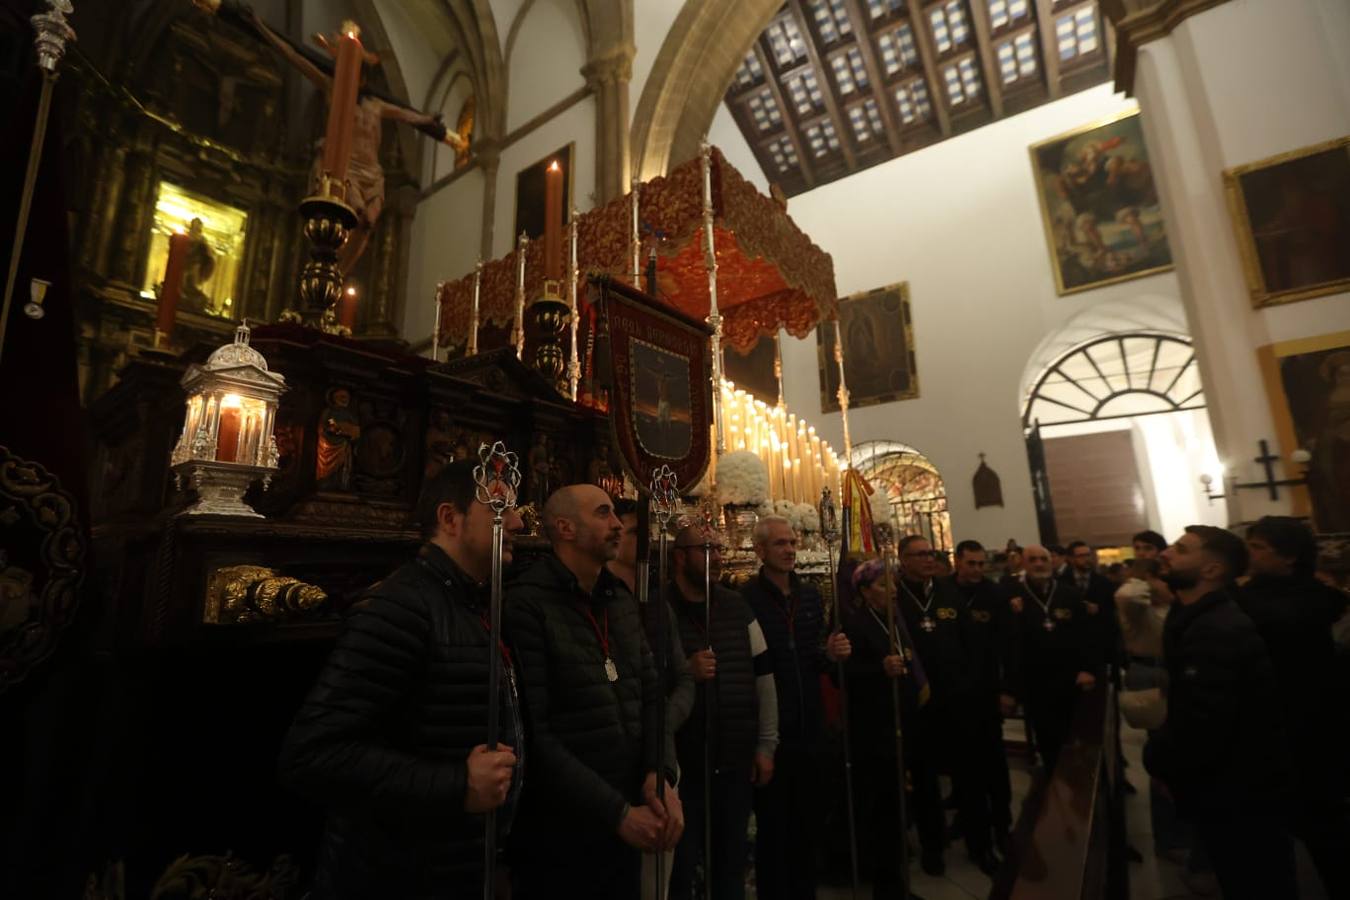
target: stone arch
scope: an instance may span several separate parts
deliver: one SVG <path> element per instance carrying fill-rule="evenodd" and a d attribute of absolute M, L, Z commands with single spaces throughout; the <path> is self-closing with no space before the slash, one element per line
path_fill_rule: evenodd
<path fill-rule="evenodd" d="M 884 491 L 892 512 L 892 525 L 898 525 L 901 534 L 922 534 L 936 549 L 951 550 L 953 545 L 951 521 L 944 479 L 936 466 L 920 450 L 899 441 L 875 440 L 862 443 L 852 449 L 851 465 L 864 475 L 875 489 Z"/>
<path fill-rule="evenodd" d="M 631 142 L 636 176 L 644 180 L 664 174 L 670 165 L 695 156 L 738 66 L 753 43 L 782 5 L 781 0 L 739 0 L 733 4 L 722 0 L 687 0 L 663 43 L 644 86 L 634 117 Z"/>

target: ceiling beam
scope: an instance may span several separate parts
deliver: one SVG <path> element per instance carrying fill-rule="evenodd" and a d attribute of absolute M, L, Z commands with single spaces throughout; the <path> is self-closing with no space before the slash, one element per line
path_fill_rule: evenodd
<path fill-rule="evenodd" d="M 985 83 L 985 91 L 994 119 L 1001 119 L 1004 114 L 1002 92 L 1002 83 L 991 35 L 992 30 L 987 3 L 977 0 L 967 6 L 971 11 L 977 41 L 981 72 Z"/>
<path fill-rule="evenodd" d="M 786 104 L 781 85 L 778 81 L 776 68 L 772 65 L 764 48 L 762 37 L 755 40 L 754 49 L 766 74 L 766 84 L 779 108 L 786 136 L 792 144 L 798 158 L 798 164 L 808 189 L 815 186 L 816 180 L 814 172 L 798 131 L 794 124 L 796 120 L 795 110 Z"/>
<path fill-rule="evenodd" d="M 1062 96 L 1062 86 L 1060 77 L 1058 48 L 1053 11 L 1053 0 L 1035 0 L 1036 14 L 1041 39 L 1042 67 L 1050 100 L 1054 100 Z"/>
<path fill-rule="evenodd" d="M 833 123 L 849 173 L 857 170 L 856 160 L 842 111 L 843 102 L 841 96 L 835 93 L 831 70 L 826 67 L 824 58 L 820 55 L 813 21 L 809 19 L 799 0 L 789 0 L 788 7 L 797 20 L 798 27 L 805 40 L 808 57 L 815 70 L 821 88 L 827 114 Z M 791 111 L 795 122 L 801 123 L 794 106 Z M 855 89 L 862 90 L 856 86 L 855 77 Z"/>
<path fill-rule="evenodd" d="M 878 107 L 885 131 L 891 156 L 900 155 L 902 145 L 893 107 L 893 103 L 887 101 L 887 85 L 882 73 L 881 66 L 875 55 L 867 19 L 864 15 L 858 0 L 844 0 L 846 11 L 853 25 L 856 43 L 861 53 L 871 86 L 871 94 Z"/>
<path fill-rule="evenodd" d="M 922 0 L 908 0 L 910 19 L 928 85 L 931 103 L 937 116 L 940 133 L 944 138 L 951 136 L 953 131 L 948 96 L 944 82 L 940 79 L 937 64 L 939 56 L 929 23 L 924 13 Z"/>

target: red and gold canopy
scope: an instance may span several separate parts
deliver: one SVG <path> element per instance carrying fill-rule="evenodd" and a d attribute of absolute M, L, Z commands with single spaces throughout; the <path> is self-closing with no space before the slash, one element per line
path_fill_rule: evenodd
<path fill-rule="evenodd" d="M 806 337 L 819 321 L 833 317 L 837 301 L 832 258 L 809 239 L 774 200 L 758 192 L 713 148 L 710 155 L 719 312 L 723 315 L 724 344 L 746 352 L 760 337 L 784 329 L 797 338 Z M 640 187 L 639 208 L 645 251 L 655 239 L 658 257 L 657 297 L 695 319 L 706 318 L 709 310 L 708 280 L 704 260 L 701 162 L 697 157 Z M 626 195 L 578 217 L 578 267 L 581 277 L 599 273 L 631 278 L 631 197 Z M 480 288 L 479 321 L 505 327 L 514 321 L 518 251 L 484 265 Z M 442 346 L 463 344 L 469 327 L 474 275 L 440 285 Z M 544 276 L 542 240 L 526 245 L 525 292 L 527 301 L 542 295 Z M 587 296 L 583 285 L 579 285 L 579 297 Z"/>

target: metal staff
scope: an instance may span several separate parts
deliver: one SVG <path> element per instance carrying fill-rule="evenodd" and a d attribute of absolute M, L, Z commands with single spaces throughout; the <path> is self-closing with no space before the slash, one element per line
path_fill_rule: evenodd
<path fill-rule="evenodd" d="M 498 745 L 501 668 L 501 640 L 503 517 L 505 510 L 515 507 L 521 476 L 517 454 L 506 449 L 504 442 L 497 441 L 490 446 L 485 442 L 481 444 L 478 452 L 480 463 L 474 470 L 477 501 L 489 507 L 493 513 L 489 626 L 488 731 L 486 744 L 489 751 L 495 751 Z M 495 900 L 496 828 L 496 810 L 486 812 L 483 896 L 485 900 Z"/>
<path fill-rule="evenodd" d="M 29 19 L 35 29 L 35 46 L 38 58 L 37 64 L 42 73 L 42 81 L 37 112 L 20 200 L 10 260 L 0 313 L 0 353 L 3 352 L 4 339 L 21 258 L 28 221 L 45 139 L 54 85 L 58 75 L 57 68 L 65 52 L 67 42 L 75 40 L 76 34 L 64 18 L 73 12 L 69 0 L 47 0 L 48 10 Z"/>
<path fill-rule="evenodd" d="M 704 805 L 704 850 L 703 863 L 705 900 L 711 900 L 712 891 L 711 866 L 712 845 L 711 780 L 713 771 L 712 752 L 713 722 L 711 696 L 714 684 L 710 681 L 700 686 L 703 692 L 705 728 L 703 801 Z M 705 503 L 701 513 L 704 525 L 704 560 L 705 564 L 704 581 L 704 633 L 708 643 L 708 649 L 712 651 L 711 636 L 712 577 L 711 570 L 711 559 L 713 528 L 713 511 L 710 503 Z"/>
<path fill-rule="evenodd" d="M 852 896 L 856 900 L 859 887 L 859 869 L 854 790 L 846 672 L 844 662 L 840 660 L 837 664 L 837 679 L 839 684 L 841 700 L 840 708 L 843 739 L 845 784 L 852 885 Z M 828 567 L 831 579 L 833 603 L 833 630 L 838 631 L 842 626 L 842 616 L 833 542 L 839 538 L 838 521 L 829 486 L 822 489 L 818 510 L 821 534 L 826 544 Z"/>
<path fill-rule="evenodd" d="M 677 475 L 667 466 L 663 465 L 653 473 L 650 487 L 651 507 L 658 524 L 658 607 L 653 621 L 655 650 L 654 656 L 661 687 L 658 697 L 658 722 L 661 729 L 657 747 L 656 797 L 664 810 L 665 803 L 665 746 L 666 724 L 665 706 L 666 694 L 666 638 L 664 633 L 668 607 L 668 525 L 676 511 L 679 501 Z M 665 866 L 664 851 L 657 850 L 655 871 L 656 885 L 655 897 L 661 900 L 665 883 Z"/>
<path fill-rule="evenodd" d="M 897 796 L 899 833 L 898 850 L 900 866 L 901 896 L 910 900 L 910 882 L 907 839 L 905 792 L 905 766 L 903 754 L 903 736 L 901 714 L 900 679 L 891 679 L 891 686 L 895 747 L 899 785 Z M 883 566 L 887 603 L 887 631 L 891 648 L 904 659 L 904 650 L 899 636 L 896 615 L 895 588 L 892 573 L 892 567 L 894 552 L 893 535 L 889 524 L 875 524 Z"/>
<path fill-rule="evenodd" d="M 442 292 L 445 282 L 437 283 L 434 302 L 434 317 L 432 337 L 431 356 L 433 363 L 438 362 L 438 351 L 440 339 L 442 304 Z"/>

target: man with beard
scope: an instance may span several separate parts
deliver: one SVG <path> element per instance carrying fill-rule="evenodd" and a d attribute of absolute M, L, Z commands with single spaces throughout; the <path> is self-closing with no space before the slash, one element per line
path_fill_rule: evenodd
<path fill-rule="evenodd" d="M 1144 761 L 1149 772 L 1166 784 L 1177 803 L 1178 814 L 1194 823 L 1197 839 L 1206 851 L 1226 899 L 1298 897 L 1292 842 L 1286 820 L 1290 774 L 1274 673 L 1267 649 L 1251 619 L 1237 606 L 1234 579 L 1247 569 L 1248 555 L 1241 539 L 1218 527 L 1194 525 L 1162 555 L 1164 576 L 1178 598 L 1164 629 L 1164 657 L 1169 677 L 1167 721 L 1145 744 Z"/>
<path fill-rule="evenodd" d="M 665 644 L 665 650 L 659 663 L 664 663 L 663 685 L 666 695 L 666 727 L 671 734 L 676 734 L 688 718 L 695 699 L 695 683 L 680 640 L 679 627 L 671 605 L 661 603 L 658 589 L 651 577 L 647 606 L 643 611 L 644 626 L 649 647 L 657 647 L 658 615 L 662 616 L 659 633 Z M 637 597 L 639 506 L 635 501 L 625 498 L 615 499 L 614 508 L 622 527 L 617 556 L 605 566 Z M 674 848 L 663 851 L 665 883 L 657 894 L 655 874 L 657 857 L 655 853 L 644 853 L 642 863 L 642 895 L 645 900 L 658 900 L 666 896 L 673 870 Z"/>
<path fill-rule="evenodd" d="M 1271 656 L 1296 774 L 1293 832 L 1307 847 L 1329 897 L 1350 897 L 1350 827 L 1346 811 L 1347 710 L 1350 702 L 1339 676 L 1331 626 L 1345 613 L 1347 597 L 1314 578 L 1318 547 L 1312 531 L 1296 518 L 1264 517 L 1247 529 L 1246 541 L 1250 559 L 1250 579 L 1237 594 L 1237 603 L 1255 623 Z"/>
<path fill-rule="evenodd" d="M 1089 624 L 1088 614 L 1077 594 L 1052 577 L 1050 552 L 1041 545 L 1029 545 L 1023 552 L 1026 569 L 1026 580 L 1013 586 L 1009 601 L 1014 620 L 1009 658 L 1013 684 L 1024 708 L 1048 777 L 1053 771 L 1061 748 L 1068 735 L 1079 694 L 1094 687 L 1102 663 L 1100 646 Z"/>
<path fill-rule="evenodd" d="M 1067 550 L 1068 565 L 1061 578 L 1065 588 L 1076 591 L 1089 615 L 1101 647 L 1103 658 L 1114 667 L 1118 676 L 1124 658 L 1121 636 L 1114 599 L 1116 587 L 1109 579 L 1097 572 L 1095 554 L 1089 545 L 1082 541 L 1072 541 Z"/>
<path fill-rule="evenodd" d="M 604 565 L 616 557 L 622 529 L 608 494 L 594 485 L 572 485 L 556 491 L 546 502 L 541 519 L 554 553 L 533 564 L 512 584 L 506 622 L 508 639 L 520 662 L 533 786 L 523 797 L 513 855 L 513 884 L 518 898 L 581 896 L 630 900 L 640 892 L 640 851 L 666 850 L 677 844 L 684 822 L 674 782 L 674 750 L 658 709 L 662 685 L 642 631 L 641 615 L 632 594 Z M 658 747 L 665 741 L 665 772 L 657 772 Z M 663 802 L 658 798 L 657 777 L 668 779 Z"/>
<path fill-rule="evenodd" d="M 983 775 L 980 782 L 984 787 L 995 846 L 1004 853 L 1012 823 L 1010 774 L 1003 739 L 1003 716 L 1012 714 L 1017 703 L 1006 680 L 1006 664 L 1012 625 L 1008 603 L 995 584 L 985 577 L 987 553 L 980 543 L 967 539 L 956 546 L 956 570 L 952 580 L 961 601 L 969 647 L 978 672 L 976 679 L 977 736 L 972 749 Z"/>
<path fill-rule="evenodd" d="M 823 719 L 819 678 L 836 662 L 846 660 L 852 648 L 842 631 L 826 636 L 820 592 L 795 574 L 797 536 L 786 518 L 768 515 L 757 522 L 753 537 L 754 547 L 762 564 L 758 574 L 742 591 L 764 633 L 770 656 L 778 699 L 780 740 L 772 782 L 758 790 L 754 805 L 758 827 L 755 858 L 758 897 L 762 900 L 815 897 L 816 827 L 821 815 L 818 766 L 823 764 Z"/>
<path fill-rule="evenodd" d="M 921 659 L 929 682 L 932 698 L 922 708 L 907 737 L 916 750 L 910 766 L 914 782 L 914 801 L 922 851 L 921 860 L 923 871 L 934 876 L 944 874 L 945 825 L 938 785 L 939 769 L 945 760 L 950 766 L 959 815 L 969 856 L 985 874 L 992 876 L 1001 863 L 992 850 L 990 816 L 983 755 L 977 748 L 989 739 L 988 716 L 982 716 L 983 677 L 966 616 L 962 614 L 964 603 L 951 581 L 935 577 L 934 549 L 924 537 L 910 534 L 899 541 L 900 578 L 897 585 L 896 608 L 914 642 L 914 653 Z"/>
<path fill-rule="evenodd" d="M 699 687 L 695 706 L 676 738 L 687 827 L 676 853 L 671 889 L 673 898 L 694 898 L 695 869 L 702 861 L 704 876 L 712 879 L 711 896 L 717 900 L 743 899 L 748 852 L 747 827 L 753 803 L 753 788 L 767 786 L 773 778 L 778 735 L 778 701 L 768 649 L 762 629 L 744 598 L 721 585 L 721 545 L 699 525 L 688 525 L 677 534 L 672 555 L 671 603 L 677 611 L 678 635 Z M 712 862 L 704 861 L 705 785 L 711 777 Z M 705 627 L 705 572 L 710 576 L 712 588 L 710 627 Z M 713 772 L 705 772 L 705 746 L 709 746 Z M 709 541 L 707 563 L 705 567 L 705 541 Z"/>
<path fill-rule="evenodd" d="M 281 779 L 329 808 L 311 897 L 406 900 L 472 896 L 483 884 L 484 813 L 496 809 L 499 847 L 510 832 L 523 778 L 523 757 L 517 755 L 522 735 L 511 656 L 501 648 L 489 648 L 488 609 L 493 513 L 476 500 L 472 463 L 450 463 L 425 483 L 416 511 L 426 541 L 414 559 L 368 590 L 348 611 L 336 646 L 288 733 L 280 761 Z M 489 654 L 502 653 L 501 734 L 497 751 L 486 750 Z M 514 509 L 504 512 L 503 560 L 511 562 L 513 536 L 523 525 Z"/>

